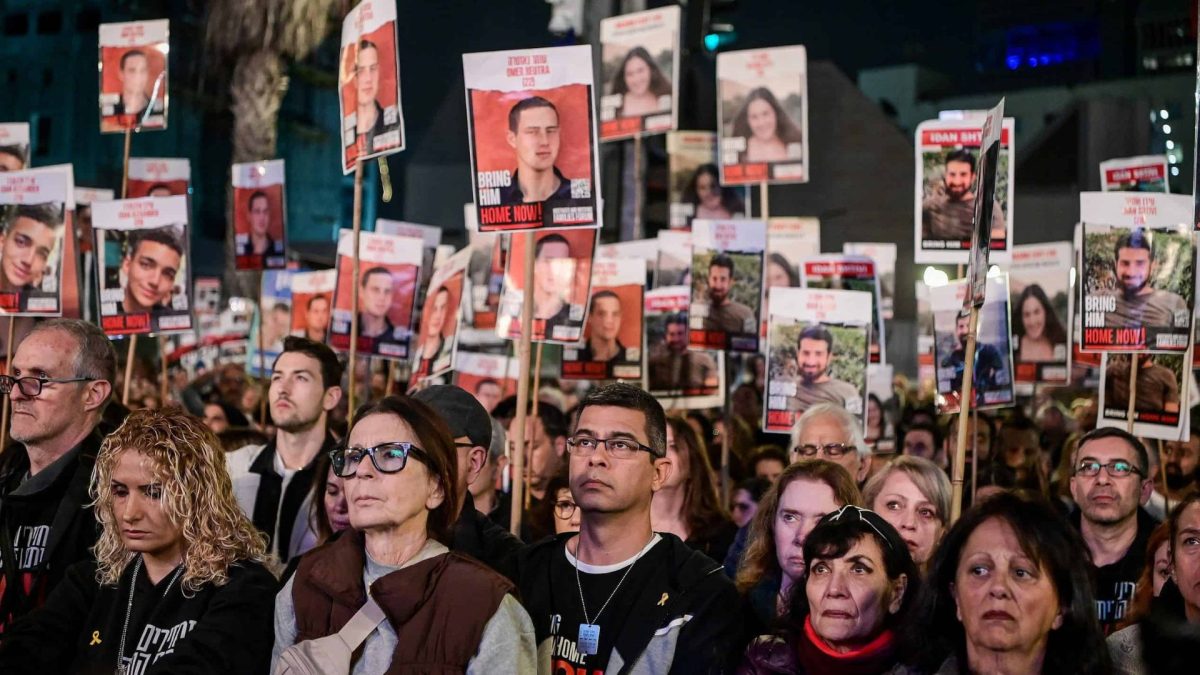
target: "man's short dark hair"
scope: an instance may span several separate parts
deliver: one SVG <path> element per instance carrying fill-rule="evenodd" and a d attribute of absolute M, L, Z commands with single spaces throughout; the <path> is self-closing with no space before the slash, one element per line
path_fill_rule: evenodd
<path fill-rule="evenodd" d="M 142 242 L 152 242 L 161 244 L 173 250 L 182 257 L 184 253 L 184 245 L 181 239 L 181 227 L 169 225 L 145 230 L 131 231 L 126 249 L 126 257 L 132 260 Z"/>
<path fill-rule="evenodd" d="M 800 333 L 797 339 L 797 347 L 798 349 L 802 341 L 806 339 L 823 341 L 827 343 L 827 349 L 831 354 L 833 350 L 833 337 L 831 332 L 824 326 L 820 324 L 814 324 L 803 329 Z"/>
<path fill-rule="evenodd" d="M 1136 228 L 1119 237 L 1114 247 L 1114 262 L 1118 259 L 1120 250 L 1124 248 L 1143 249 L 1147 251 L 1150 255 L 1151 260 L 1153 260 L 1153 251 L 1149 233 L 1142 228 Z"/>
<path fill-rule="evenodd" d="M 667 316 L 666 322 L 666 326 L 682 324 L 686 326 L 688 323 L 688 315 L 684 312 L 676 312 L 678 313 L 673 313 Z"/>
<path fill-rule="evenodd" d="M 276 312 L 281 311 L 290 312 L 291 309 L 289 305 L 283 302 L 276 302 L 272 307 L 272 311 Z"/>
<path fill-rule="evenodd" d="M 734 263 L 732 258 L 726 253 L 719 253 L 712 258 L 709 264 L 710 271 L 714 267 L 722 267 L 728 269 L 731 277 L 734 272 Z"/>
<path fill-rule="evenodd" d="M 283 348 L 275 362 L 285 354 L 292 352 L 301 353 L 319 361 L 323 388 L 327 390 L 335 386 L 340 386 L 343 372 L 342 366 L 333 350 L 326 344 L 298 336 L 287 336 L 283 342 Z M 274 362 L 271 369 L 274 370 Z"/>
<path fill-rule="evenodd" d="M 57 230 L 63 223 L 61 205 L 50 203 L 43 204 L 25 204 L 17 205 L 11 217 L 5 225 L 5 232 L 13 225 L 18 218 L 26 218 L 40 223 L 53 230 Z"/>
<path fill-rule="evenodd" d="M 973 153 L 965 149 L 957 149 L 946 155 L 944 162 L 944 166 L 952 162 L 956 162 L 965 163 L 969 165 L 971 173 L 975 173 L 976 167 L 976 159 Z"/>
<path fill-rule="evenodd" d="M 362 274 L 360 281 L 360 287 L 366 287 L 369 277 L 376 274 L 386 274 L 391 280 L 391 272 L 386 267 L 380 266 L 371 268 Z"/>
<path fill-rule="evenodd" d="M 247 204 L 249 210 L 253 208 L 253 202 L 257 199 L 261 198 L 267 200 L 269 205 L 269 197 L 263 190 L 257 190 L 250 195 Z"/>
<path fill-rule="evenodd" d="M 119 69 L 123 70 L 128 59 L 132 57 L 141 57 L 148 60 L 146 55 L 141 49 L 131 49 L 123 54 L 119 62 Z"/>
<path fill-rule="evenodd" d="M 573 427 L 577 428 L 583 411 L 589 407 L 615 407 L 642 412 L 645 418 L 645 431 L 648 438 L 648 446 L 658 453 L 650 459 L 666 457 L 666 418 L 664 410 L 658 400 L 643 389 L 625 382 L 618 382 L 591 389 L 578 404 L 574 416 Z"/>
<path fill-rule="evenodd" d="M 169 193 L 171 193 L 171 189 L 169 185 L 160 182 L 155 184 L 151 185 L 147 191 L 148 196 L 152 193 L 157 190 L 165 190 Z"/>
<path fill-rule="evenodd" d="M 552 440 L 567 436 L 569 432 L 567 419 L 561 409 L 554 405 L 540 400 L 537 407 L 537 416 L 541 421 L 544 430 L 548 438 Z M 516 418 L 517 404 L 517 396 L 508 396 L 500 401 L 491 412 L 492 416 L 506 425 Z M 527 409 L 527 414 L 532 412 L 532 400 Z"/>
<path fill-rule="evenodd" d="M 306 304 L 306 310 L 311 308 L 314 302 L 320 300 L 325 301 L 328 305 L 329 299 L 325 295 L 321 294 L 315 294 L 309 298 Z"/>
<path fill-rule="evenodd" d="M 560 243 L 566 246 L 569 252 L 570 250 L 570 245 L 568 240 L 563 236 L 559 234 L 550 234 L 538 240 L 535 245 L 535 260 L 539 257 L 545 245 L 549 243 Z"/>
<path fill-rule="evenodd" d="M 591 301 L 594 304 L 597 300 L 605 298 L 611 298 L 615 300 L 620 304 L 620 299 L 617 293 L 608 289 L 604 289 L 593 294 Z"/>
<path fill-rule="evenodd" d="M 557 118 L 558 114 L 556 106 L 548 100 L 539 96 L 534 96 L 520 100 L 511 108 L 508 117 L 508 127 L 510 132 L 515 133 L 518 131 L 520 113 L 526 110 L 535 108 L 544 107 L 552 109 L 555 113 Z"/>
<path fill-rule="evenodd" d="M 1149 454 L 1147 448 L 1139 438 L 1122 429 L 1114 427 L 1101 427 L 1093 430 L 1083 435 L 1078 442 L 1073 461 L 1073 465 L 1077 462 L 1079 457 L 1083 455 L 1085 443 L 1106 438 L 1117 438 L 1124 441 L 1134 450 L 1135 462 L 1143 478 L 1149 477 Z M 1073 475 L 1076 467 L 1072 465 L 1071 469 Z"/>
<path fill-rule="evenodd" d="M 491 378 L 483 378 L 477 382 L 474 388 L 474 392 L 478 394 L 482 388 L 486 385 L 493 385 L 497 387 L 501 387 L 500 383 L 496 380 Z"/>
<path fill-rule="evenodd" d="M 361 54 L 361 52 L 366 49 L 374 49 L 378 52 L 378 47 L 373 41 L 365 39 L 360 39 L 358 46 L 358 50 Z"/>
<path fill-rule="evenodd" d="M 751 456 L 750 466 L 752 470 L 756 469 L 758 464 L 763 461 L 778 461 L 785 468 L 791 463 L 786 453 L 780 447 L 769 445 L 760 448 Z"/>
<path fill-rule="evenodd" d="M 929 433 L 933 440 L 933 446 L 931 449 L 934 453 L 938 452 L 941 447 L 943 442 L 943 438 L 940 430 L 936 423 L 928 423 L 923 421 L 919 421 L 908 425 L 900 439 L 899 445 L 902 453 L 905 439 L 909 434 L 915 431 L 924 431 Z"/>
<path fill-rule="evenodd" d="M 0 145 L 0 154 L 7 154 L 21 161 L 23 166 L 26 160 L 24 152 L 21 145 Z"/>

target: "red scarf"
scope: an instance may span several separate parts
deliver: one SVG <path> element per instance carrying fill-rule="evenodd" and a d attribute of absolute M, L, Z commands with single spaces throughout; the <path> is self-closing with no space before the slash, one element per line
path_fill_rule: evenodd
<path fill-rule="evenodd" d="M 891 629 L 885 629 L 875 639 L 859 648 L 845 653 L 835 651 L 826 644 L 824 640 L 815 633 L 810 616 L 805 618 L 803 629 L 797 644 L 797 652 L 803 672 L 807 675 L 880 675 L 896 665 L 895 636 Z"/>

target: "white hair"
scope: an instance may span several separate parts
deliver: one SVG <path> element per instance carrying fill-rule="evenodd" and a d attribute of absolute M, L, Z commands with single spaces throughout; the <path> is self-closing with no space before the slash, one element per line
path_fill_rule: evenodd
<path fill-rule="evenodd" d="M 854 446 L 858 454 L 860 462 L 865 462 L 871 457 L 872 451 L 864 439 L 862 425 L 858 419 L 844 408 L 832 403 L 819 403 L 808 408 L 795 423 L 791 436 L 791 449 L 798 447 L 806 426 L 819 418 L 829 417 L 836 421 L 843 431 L 844 442 Z"/>

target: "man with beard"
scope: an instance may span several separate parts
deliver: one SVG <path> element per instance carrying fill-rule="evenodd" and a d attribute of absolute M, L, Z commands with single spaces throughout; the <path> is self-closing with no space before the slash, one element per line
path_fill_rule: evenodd
<path fill-rule="evenodd" d="M 584 348 L 579 351 L 578 361 L 586 362 L 622 363 L 627 361 L 626 348 L 620 344 L 618 337 L 622 324 L 622 310 L 619 296 L 611 290 L 601 290 L 593 295 L 588 322 L 589 334 Z"/>
<path fill-rule="evenodd" d="M 704 318 L 703 328 L 707 331 L 721 331 L 727 334 L 758 334 L 758 321 L 750 307 L 730 299 L 730 295 L 734 282 L 734 262 L 728 254 L 718 253 L 712 259 L 709 265 L 707 281 L 709 300 L 708 315 Z"/>
<path fill-rule="evenodd" d="M 803 411 L 818 403 L 826 402 L 845 407 L 851 414 L 862 414 L 862 396 L 855 386 L 845 381 L 833 378 L 829 370 L 832 358 L 833 342 L 832 333 L 820 323 L 803 328 L 797 340 L 796 361 L 799 377 L 796 383 L 795 394 L 789 399 L 789 410 Z"/>
<path fill-rule="evenodd" d="M 1118 284 L 1114 292 L 1116 309 L 1105 313 L 1105 327 L 1138 328 L 1143 326 L 1164 327 L 1187 327 L 1191 315 L 1183 298 L 1173 292 L 1151 288 L 1150 281 L 1156 270 L 1150 235 L 1144 230 L 1139 228 L 1121 236 L 1114 247 L 1115 272 Z"/>
<path fill-rule="evenodd" d="M 1141 441 L 1124 430 L 1107 427 L 1089 432 L 1081 438 L 1073 459 L 1070 491 L 1078 509 L 1070 515 L 1072 522 L 1078 528 L 1089 551 L 1096 588 L 1097 616 L 1107 635 L 1122 620 L 1136 590 L 1136 584 L 1144 566 L 1147 540 L 1157 523 L 1140 507 L 1149 497 L 1153 487 L 1148 472 L 1148 453 Z"/>
<path fill-rule="evenodd" d="M 265 445 L 245 446 L 226 455 L 237 501 L 257 528 L 267 536 L 269 551 L 277 553 L 283 563 L 315 546 L 316 536 L 310 517 L 313 494 L 313 475 L 321 455 L 328 455 L 336 445 L 328 429 L 328 416 L 341 400 L 342 367 L 333 351 L 323 343 L 293 336 L 285 339 L 282 352 L 274 363 L 268 393 L 271 416 L 277 428 L 276 438 Z"/>
<path fill-rule="evenodd" d="M 1151 412 L 1175 414 L 1180 412 L 1180 391 L 1174 372 L 1169 368 L 1156 363 L 1152 353 L 1137 353 L 1138 364 L 1135 412 Z M 1105 378 L 1105 407 L 1127 411 L 1130 391 L 1130 364 L 1129 357 L 1122 355 L 1110 355 L 1109 367 Z"/>
<path fill-rule="evenodd" d="M 951 151 L 945 158 L 942 182 L 922 203 L 922 221 L 923 239 L 946 240 L 970 240 L 974 221 L 975 205 L 976 159 L 970 151 L 963 149 Z M 1000 205 L 995 202 L 992 215 L 992 236 L 998 238 L 1004 236 L 1006 220 Z"/>
<path fill-rule="evenodd" d="M 1200 472 L 1200 420 L 1193 417 L 1190 436 L 1187 440 L 1165 442 L 1160 451 L 1160 465 L 1165 473 L 1167 492 L 1165 496 L 1156 489 L 1145 506 L 1146 511 L 1155 518 L 1164 519 L 1175 506 L 1191 495 L 1200 490 Z"/>
<path fill-rule="evenodd" d="M 983 403 L 983 393 L 997 388 L 999 384 L 998 380 L 1004 369 L 1004 362 L 999 351 L 994 345 L 977 343 L 974 367 L 973 386 L 974 397 L 977 405 Z M 956 336 L 959 346 L 941 362 L 938 375 L 939 382 L 949 378 L 949 389 L 944 394 L 950 391 L 961 392 L 963 375 L 965 367 L 965 353 L 969 330 L 970 319 L 969 315 L 960 314 L 956 320 Z"/>
<path fill-rule="evenodd" d="M 684 392 L 716 388 L 719 384 L 719 375 L 716 363 L 712 356 L 705 351 L 688 351 L 688 322 L 685 314 L 676 314 L 669 317 L 666 322 L 664 340 L 653 348 L 649 356 L 649 389 L 656 392 L 669 391 Z"/>

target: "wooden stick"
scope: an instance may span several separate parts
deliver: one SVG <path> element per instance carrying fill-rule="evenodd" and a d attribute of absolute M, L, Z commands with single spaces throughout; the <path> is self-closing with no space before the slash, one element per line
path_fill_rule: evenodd
<path fill-rule="evenodd" d="M 135 357 L 136 346 L 138 334 L 130 334 L 127 349 L 122 398 L 122 404 L 128 407 L 133 365 Z"/>
<path fill-rule="evenodd" d="M 1160 471 L 1162 492 L 1164 499 L 1164 513 L 1169 516 L 1171 512 L 1169 490 L 1167 483 L 1165 471 L 1164 452 L 1164 441 L 1161 439 L 1157 439 L 1157 445 L 1159 456 L 1159 467 Z"/>
<path fill-rule="evenodd" d="M 169 383 L 168 360 L 166 341 L 165 335 L 159 335 L 158 339 L 160 355 L 160 364 L 161 368 L 160 379 L 160 407 L 166 407 L 169 393 Z"/>
<path fill-rule="evenodd" d="M 769 185 L 767 181 L 762 181 L 760 184 L 760 213 L 759 218 L 764 220 L 769 218 Z"/>
<path fill-rule="evenodd" d="M 131 146 L 131 142 L 132 128 L 130 127 L 125 130 L 123 160 L 123 174 L 121 188 L 121 198 L 124 199 L 127 197 L 128 180 L 128 171 Z"/>
<path fill-rule="evenodd" d="M 259 316 L 259 325 L 257 335 L 258 378 L 255 385 L 260 385 L 263 379 L 268 379 L 265 364 L 264 341 L 264 335 L 266 316 L 262 302 L 262 282 L 260 277 L 257 296 L 257 309 Z M 266 402 L 267 397 L 266 392 L 260 389 L 259 416 L 259 426 L 265 428 L 267 407 Z"/>
<path fill-rule="evenodd" d="M 361 224 L 363 168 L 361 159 L 356 161 L 354 179 L 352 228 L 352 244 L 353 248 L 351 298 L 351 329 L 348 365 L 348 411 L 347 418 L 348 424 L 352 424 L 355 410 L 356 396 L 356 370 L 359 310 L 358 305 L 358 296 L 360 269 L 360 259 L 359 244 Z"/>
<path fill-rule="evenodd" d="M 396 361 L 388 361 L 386 364 L 386 380 L 384 394 L 385 397 L 391 395 L 396 379 Z"/>
<path fill-rule="evenodd" d="M 720 467 L 719 478 L 722 504 L 728 499 L 731 479 L 730 474 L 730 465 L 732 450 L 731 446 L 733 439 L 732 391 L 734 386 L 733 367 L 733 360 L 730 352 L 724 354 L 726 377 L 725 387 L 726 391 L 724 417 L 724 436 L 721 443 L 720 458 Z"/>
<path fill-rule="evenodd" d="M 1127 432 L 1133 435 L 1137 386 L 1137 378 L 1140 358 L 1138 353 L 1134 352 L 1129 355 L 1131 360 L 1130 366 L 1129 389 L 1129 394 L 1127 406 Z"/>
<path fill-rule="evenodd" d="M 538 341 L 537 346 L 535 364 L 533 371 L 532 392 L 530 407 L 532 417 L 537 419 L 540 400 L 540 381 L 544 342 Z M 531 505 L 531 493 L 527 488 L 524 492 L 524 508 L 529 509 Z"/>
<path fill-rule="evenodd" d="M 8 439 L 8 433 L 10 410 L 10 396 L 4 396 L 0 413 L 0 454 L 6 448 Z M 11 371 L 11 362 L 13 354 L 13 347 L 15 318 L 9 315 L 6 349 L 5 372 L 6 374 Z"/>
<path fill-rule="evenodd" d="M 972 460 L 971 464 L 972 484 L 972 490 L 971 501 L 972 505 L 975 503 L 978 487 L 977 483 L 978 453 L 977 439 L 978 435 L 978 410 L 972 406 L 972 427 L 971 434 Z"/>
<path fill-rule="evenodd" d="M 643 238 L 641 211 L 642 207 L 644 188 L 642 177 L 642 138 L 640 133 L 634 137 L 633 153 L 634 167 L 633 223 L 632 224 L 630 241 Z"/>
<path fill-rule="evenodd" d="M 969 315 L 969 326 L 966 347 L 964 353 L 964 367 L 958 424 L 958 434 L 952 474 L 952 496 L 950 524 L 956 522 L 962 511 L 963 487 L 966 441 L 968 430 L 969 411 L 973 400 L 973 384 L 978 308 L 972 305 Z"/>
<path fill-rule="evenodd" d="M 525 235 L 523 304 L 522 308 L 522 325 L 517 350 L 519 361 L 519 373 L 514 438 L 515 453 L 511 459 L 512 472 L 512 486 L 510 530 L 513 534 L 519 536 L 527 485 L 527 479 L 525 475 L 525 454 L 527 409 L 529 405 L 530 385 L 529 371 L 530 367 L 531 338 L 533 319 L 533 277 L 535 248 L 533 232 Z"/>

